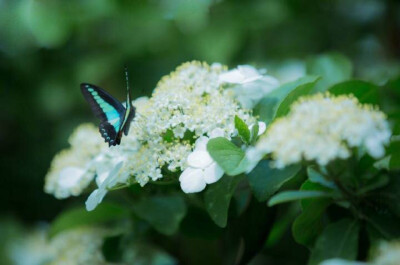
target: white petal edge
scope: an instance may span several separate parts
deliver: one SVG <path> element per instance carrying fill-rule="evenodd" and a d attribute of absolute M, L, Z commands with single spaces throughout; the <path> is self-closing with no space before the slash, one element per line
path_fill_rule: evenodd
<path fill-rule="evenodd" d="M 210 138 L 223 137 L 224 137 L 224 130 L 220 128 L 216 128 L 214 129 L 213 129 L 209 135 L 210 135 Z"/>
<path fill-rule="evenodd" d="M 216 182 L 223 176 L 224 172 L 223 169 L 216 163 L 214 162 L 204 170 L 204 179 L 207 184 L 211 184 Z"/>
<path fill-rule="evenodd" d="M 211 157 L 207 151 L 195 151 L 190 154 L 189 154 L 187 159 L 187 163 L 190 167 L 203 169 L 210 165 L 213 161 Z"/>
<path fill-rule="evenodd" d="M 194 193 L 202 191 L 206 186 L 206 182 L 204 180 L 204 175 L 202 170 L 200 169 L 186 168 L 183 172 L 179 178 L 181 189 L 186 193 Z"/>

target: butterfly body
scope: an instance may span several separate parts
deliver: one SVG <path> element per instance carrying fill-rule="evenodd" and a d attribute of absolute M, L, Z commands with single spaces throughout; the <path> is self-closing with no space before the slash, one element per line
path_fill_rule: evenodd
<path fill-rule="evenodd" d="M 104 90 L 94 85 L 86 83 L 82 83 L 80 87 L 84 97 L 89 104 L 95 116 L 101 120 L 99 127 L 100 134 L 110 146 L 120 145 L 122 134 L 128 135 L 130 124 L 135 115 L 135 109 L 131 102 L 129 88 L 127 90 L 127 98 L 126 109 L 122 103 L 117 100 Z"/>

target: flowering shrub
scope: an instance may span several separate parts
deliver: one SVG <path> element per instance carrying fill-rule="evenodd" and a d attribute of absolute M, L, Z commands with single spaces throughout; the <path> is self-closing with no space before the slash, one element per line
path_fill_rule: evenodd
<path fill-rule="evenodd" d="M 306 246 L 311 250 L 309 264 L 335 264 L 341 260 L 355 260 L 369 249 L 365 245 L 359 247 L 360 238 L 367 239 L 370 245 L 378 239 L 387 240 L 400 237 L 398 199 L 399 141 L 397 120 L 384 112 L 395 112 L 398 106 L 381 104 L 385 99 L 380 90 L 393 91 L 393 84 L 381 87 L 363 81 L 345 80 L 351 70 L 346 59 L 337 60 L 337 56 L 324 55 L 322 60 L 330 60 L 328 65 L 339 71 L 317 71 L 290 82 L 280 83 L 277 79 L 251 66 L 240 66 L 231 70 L 218 63 L 210 64 L 195 62 L 184 63 L 158 83 L 150 97 L 136 99 L 133 103 L 137 112 L 128 136 L 122 139 L 121 145 L 108 148 L 93 125 L 80 125 L 70 138 L 70 148 L 55 156 L 46 178 L 45 191 L 60 199 L 72 196 L 88 196 L 85 209 L 75 209 L 60 215 L 49 231 L 53 234 L 63 233 L 68 229 L 90 224 L 105 225 L 118 230 L 119 250 L 112 248 L 113 253 L 120 253 L 119 259 L 113 260 L 93 249 L 93 258 L 116 261 L 133 254 L 129 250 L 133 237 L 149 240 L 148 231 L 154 230 L 169 237 L 172 243 L 176 234 L 187 236 L 191 234 L 214 233 L 209 236 L 226 244 L 223 238 L 230 238 L 230 250 L 216 259 L 218 264 L 245 264 L 264 248 L 264 242 L 277 243 L 293 220 L 292 235 L 297 243 Z M 166 243 L 159 246 L 176 254 Z M 320 77 L 311 74 L 326 73 Z M 291 202 L 291 208 L 282 203 Z"/>

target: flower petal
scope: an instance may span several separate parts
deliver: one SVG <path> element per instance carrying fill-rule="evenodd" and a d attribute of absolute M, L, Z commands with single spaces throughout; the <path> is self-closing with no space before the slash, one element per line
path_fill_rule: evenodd
<path fill-rule="evenodd" d="M 179 178 L 181 189 L 186 193 L 193 193 L 202 191 L 206 186 L 206 182 L 204 180 L 204 175 L 202 170 L 200 169 L 186 168 L 183 172 Z"/>
<path fill-rule="evenodd" d="M 79 184 L 79 182 L 81 178 L 85 172 L 86 171 L 82 169 L 77 167 L 69 167 L 62 169 L 60 173 L 59 174 L 58 184 L 64 189 L 69 189 Z"/>
<path fill-rule="evenodd" d="M 213 161 L 211 157 L 207 151 L 195 151 L 190 154 L 189 154 L 187 159 L 187 163 L 190 167 L 203 169 L 210 165 Z"/>
<path fill-rule="evenodd" d="M 249 65 L 239 65 L 238 68 L 239 71 L 243 77 L 242 83 L 245 83 L 254 81 L 258 79 L 262 78 L 262 74 L 261 76 L 257 69 Z"/>
<path fill-rule="evenodd" d="M 205 136 L 202 136 L 200 137 L 196 140 L 195 145 L 194 151 L 205 151 L 207 150 L 206 147 L 209 140 L 209 138 Z"/>
<path fill-rule="evenodd" d="M 103 189 L 95 189 L 90 195 L 85 203 L 87 212 L 88 211 L 91 211 L 95 209 L 96 208 L 98 204 L 100 204 L 107 192 L 107 190 Z"/>
<path fill-rule="evenodd" d="M 210 184 L 216 182 L 223 176 L 224 172 L 222 168 L 216 163 L 214 162 L 204 170 L 204 179 L 207 184 Z"/>
<path fill-rule="evenodd" d="M 210 138 L 223 137 L 224 137 L 225 133 L 224 135 L 224 130 L 220 128 L 216 128 L 214 129 L 213 129 L 209 135 L 210 135 Z"/>
<path fill-rule="evenodd" d="M 219 83 L 227 83 L 240 84 L 244 78 L 240 71 L 236 69 L 229 71 L 221 74 L 219 77 Z"/>
<path fill-rule="evenodd" d="M 265 132 L 266 128 L 266 123 L 259 121 L 258 124 L 259 128 L 258 135 L 259 136 Z"/>

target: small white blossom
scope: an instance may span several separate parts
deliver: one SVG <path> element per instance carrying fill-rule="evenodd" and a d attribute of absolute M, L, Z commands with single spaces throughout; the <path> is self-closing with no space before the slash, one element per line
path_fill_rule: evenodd
<path fill-rule="evenodd" d="M 120 162 L 116 164 L 114 168 L 109 172 L 107 177 L 103 180 L 101 182 L 98 189 L 95 190 L 91 193 L 86 202 L 86 207 L 87 211 L 91 211 L 95 209 L 96 208 L 98 204 L 100 204 L 110 188 L 114 187 L 117 183 L 121 183 L 125 182 L 127 177 L 128 177 L 128 174 L 123 174 L 126 176 L 122 178 L 120 176 L 119 178 L 119 173 L 123 165 L 123 161 L 120 161 Z"/>
<path fill-rule="evenodd" d="M 53 255 L 51 262 L 45 264 L 54 265 L 58 265 L 95 264 L 108 264 L 105 259 L 102 253 L 102 246 L 104 241 L 104 237 L 108 235 L 105 230 L 95 228 L 82 227 L 77 229 L 67 230 L 57 235 L 49 244 L 49 248 L 51 248 Z"/>
<path fill-rule="evenodd" d="M 150 181 L 156 181 L 163 178 L 166 173 L 175 176 L 197 162 L 196 155 L 191 154 L 195 146 L 195 140 L 204 137 L 211 137 L 214 130 L 219 131 L 221 136 L 230 137 L 235 133 L 234 118 L 238 116 L 249 125 L 255 123 L 255 118 L 251 116 L 251 111 L 242 107 L 236 100 L 233 91 L 225 89 L 219 82 L 220 73 L 226 72 L 226 67 L 219 64 L 208 65 L 204 63 L 190 62 L 182 65 L 169 75 L 162 78 L 150 98 L 139 98 L 132 103 L 136 108 L 136 115 L 133 121 L 128 135 L 123 137 L 120 145 L 109 148 L 104 144 L 97 130 L 92 126 L 90 134 L 79 133 L 71 142 L 71 148 L 63 155 L 55 158 L 50 171 L 46 180 L 46 191 L 53 194 L 59 198 L 65 198 L 71 195 L 78 195 L 95 179 L 98 187 L 89 197 L 86 204 L 88 210 L 93 210 L 102 200 L 108 191 L 117 185 L 128 185 L 138 182 L 142 187 Z M 206 176 L 203 180 L 209 183 L 217 181 L 223 173 L 211 159 L 210 163 L 201 167 Z M 122 167 L 115 171 L 121 161 L 123 161 Z"/>
<path fill-rule="evenodd" d="M 302 98 L 293 104 L 288 115 L 275 121 L 256 145 L 257 151 L 251 154 L 259 157 L 271 153 L 276 167 L 281 168 L 291 164 L 297 163 L 302 160 L 315 161 L 322 166 L 335 159 L 347 159 L 351 154 L 351 149 L 357 147 L 365 151 L 375 158 L 381 158 L 385 152 L 384 146 L 389 142 L 391 132 L 385 114 L 368 105 L 361 105 L 355 97 L 346 95 L 334 97 L 328 94 L 318 94 Z"/>
<path fill-rule="evenodd" d="M 20 231 L 21 234 L 11 238 L 8 242 L 4 242 L 6 240 L 3 238 L 2 247 L 6 249 L 10 259 L 14 265 L 41 265 L 46 264 L 51 259 L 53 255 L 53 251 L 49 247 L 47 240 L 46 226 L 41 226 L 32 231 Z M 2 228 L 6 229 L 9 227 L 4 227 L 5 223 L 2 223 Z M 13 227 L 8 231 L 13 231 L 15 228 L 13 223 Z"/>
<path fill-rule="evenodd" d="M 219 77 L 219 81 L 221 84 L 226 83 L 231 84 L 231 89 L 234 93 L 237 99 L 241 104 L 245 108 L 251 109 L 267 94 L 279 86 L 279 82 L 276 78 L 267 75 L 263 75 L 263 71 L 258 70 L 251 66 L 247 65 L 242 65 L 230 71 L 222 73 Z"/>
<path fill-rule="evenodd" d="M 91 124 L 83 124 L 77 128 L 70 138 L 71 148 L 62 151 L 53 159 L 50 170 L 46 176 L 45 187 L 45 191 L 52 194 L 56 197 L 60 199 L 79 195 L 88 186 L 95 176 L 95 170 L 92 161 L 106 146 L 103 142 L 96 128 Z"/>
<path fill-rule="evenodd" d="M 379 245 L 373 259 L 372 258 L 371 264 L 376 265 L 398 265 L 400 260 L 400 241 L 394 241 L 388 242 L 382 241 Z"/>
<path fill-rule="evenodd" d="M 192 153 L 194 146 L 193 142 L 200 137 L 209 135 L 216 128 L 222 129 L 224 137 L 230 137 L 235 130 L 234 119 L 236 114 L 249 124 L 254 123 L 255 119 L 251 116 L 249 111 L 240 107 L 231 91 L 223 90 L 218 80 L 221 73 L 227 68 L 219 64 L 208 65 L 204 63 L 190 62 L 180 66 L 171 74 L 162 78 L 146 105 L 139 111 L 138 117 L 131 133 L 136 136 L 138 140 L 142 145 L 138 152 L 134 154 L 128 159 L 127 164 L 136 181 L 142 186 L 150 180 L 155 181 L 162 178 L 164 169 L 171 172 L 183 171 L 188 167 L 187 158 Z"/>
<path fill-rule="evenodd" d="M 203 190 L 206 186 L 206 184 L 211 184 L 219 180 L 223 176 L 224 172 L 222 168 L 212 159 L 207 150 L 207 144 L 210 139 L 217 137 L 223 137 L 224 133 L 222 129 L 217 128 L 210 133 L 210 137 L 203 136 L 197 139 L 193 152 L 188 156 L 187 161 L 188 166 L 182 173 L 179 179 L 182 190 L 186 193 L 190 193 L 199 192 Z"/>
<path fill-rule="evenodd" d="M 261 121 L 259 121 L 258 124 L 259 127 L 258 132 L 258 136 L 262 135 L 266 130 L 266 123 Z M 251 124 L 249 128 L 251 131 L 254 126 L 254 124 L 253 124 L 252 125 Z"/>

